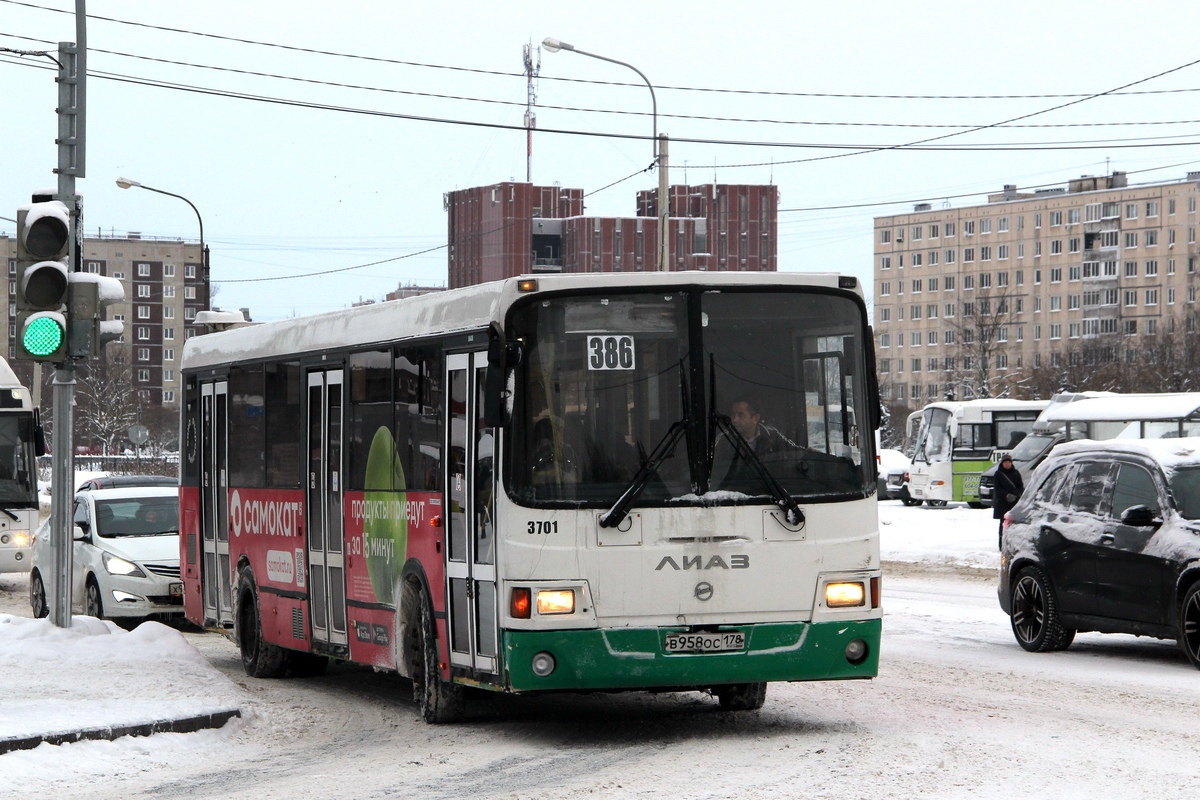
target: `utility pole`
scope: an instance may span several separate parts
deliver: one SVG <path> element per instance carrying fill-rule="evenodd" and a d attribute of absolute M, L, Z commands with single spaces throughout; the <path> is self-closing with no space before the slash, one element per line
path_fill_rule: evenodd
<path fill-rule="evenodd" d="M 525 74 L 527 78 L 527 107 L 524 117 L 527 134 L 527 182 L 532 184 L 532 153 L 533 131 L 536 126 L 536 115 L 533 109 L 536 99 L 536 90 L 534 82 L 540 72 L 540 61 L 541 49 L 537 47 L 537 64 L 533 62 L 534 47 L 529 43 L 524 46 L 523 55 Z"/>

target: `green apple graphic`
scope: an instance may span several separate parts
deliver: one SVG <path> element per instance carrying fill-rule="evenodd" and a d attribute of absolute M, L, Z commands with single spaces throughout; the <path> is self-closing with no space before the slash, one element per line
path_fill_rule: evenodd
<path fill-rule="evenodd" d="M 395 448 L 393 436 L 387 428 L 381 426 L 376 431 L 368 454 L 364 490 L 364 507 L 369 510 L 364 516 L 364 553 L 371 583 L 377 602 L 393 604 L 393 586 L 406 559 L 407 544 L 406 485 L 404 471 Z"/>

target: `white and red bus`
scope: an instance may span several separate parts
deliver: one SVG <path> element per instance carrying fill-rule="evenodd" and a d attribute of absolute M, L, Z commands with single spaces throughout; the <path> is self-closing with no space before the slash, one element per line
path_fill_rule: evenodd
<path fill-rule="evenodd" d="M 877 674 L 882 615 L 873 433 L 879 417 L 871 332 L 857 279 L 837 274 L 687 273 L 532 276 L 196 337 L 185 344 L 181 484 L 181 553 L 187 618 L 236 638 L 247 673 L 262 677 L 318 672 L 331 659 L 374 665 L 409 677 L 426 721 L 451 722 L 463 714 L 466 687 L 504 692 L 639 690 L 708 690 L 729 710 L 761 707 L 767 682 L 867 678 Z"/>

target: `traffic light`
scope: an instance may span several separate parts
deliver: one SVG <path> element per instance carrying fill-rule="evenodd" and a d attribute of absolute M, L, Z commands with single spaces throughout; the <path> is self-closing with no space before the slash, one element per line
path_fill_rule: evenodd
<path fill-rule="evenodd" d="M 18 358 L 55 363 L 66 361 L 68 354 L 68 270 L 66 262 L 70 239 L 70 214 L 65 204 L 54 200 L 44 200 L 20 208 L 17 213 L 16 326 L 17 330 L 16 353 Z"/>
<path fill-rule="evenodd" d="M 69 326 L 69 355 L 74 358 L 99 358 L 103 353 L 103 345 L 120 339 L 124 331 L 124 322 L 117 320 L 104 320 L 104 310 L 107 306 L 124 300 L 124 287 L 119 279 L 91 273 L 76 272 L 70 274 L 68 294 Z"/>

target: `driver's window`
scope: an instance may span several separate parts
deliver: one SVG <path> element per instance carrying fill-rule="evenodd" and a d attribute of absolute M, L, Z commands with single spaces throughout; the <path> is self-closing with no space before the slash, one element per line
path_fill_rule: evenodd
<path fill-rule="evenodd" d="M 1111 515 L 1119 520 L 1126 510 L 1134 506 L 1141 505 L 1151 510 L 1156 517 L 1160 514 L 1157 489 L 1153 477 L 1144 468 L 1123 462 L 1119 468 L 1118 476 L 1113 492 L 1113 499 L 1111 507 Z"/>

